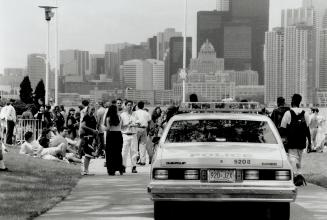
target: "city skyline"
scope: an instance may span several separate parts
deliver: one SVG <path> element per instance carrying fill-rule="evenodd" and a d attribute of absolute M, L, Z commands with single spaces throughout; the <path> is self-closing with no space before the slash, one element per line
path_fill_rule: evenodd
<path fill-rule="evenodd" d="M 91 3 L 84 0 L 80 1 L 78 7 L 71 1 L 64 1 L 58 0 L 58 4 L 60 8 L 59 15 L 59 50 L 72 49 L 88 50 L 91 54 L 104 54 L 104 50 L 105 44 L 112 43 L 126 42 L 138 44 L 169 27 L 175 28 L 178 31 L 183 31 L 184 1 L 175 1 L 171 0 L 165 1 L 154 0 L 125 1 L 113 3 L 109 1 L 98 0 Z M 0 2 L 0 26 L 2 30 L 0 36 L 1 49 L 0 56 L 0 73 L 3 73 L 3 68 L 25 68 L 27 63 L 27 55 L 31 53 L 45 53 L 46 29 L 46 24 L 44 20 L 44 12 L 37 7 L 39 5 L 57 5 L 55 0 L 42 1 L 38 0 L 23 2 L 16 0 L 5 0 Z M 196 57 L 196 15 L 197 11 L 206 10 L 214 10 L 216 7 L 216 0 L 204 0 L 200 2 L 195 0 L 188 0 L 188 28 L 187 35 L 193 37 L 193 57 Z M 283 8 L 292 8 L 301 6 L 301 0 L 282 1 L 280 0 L 271 0 L 270 11 L 270 29 L 276 26 L 280 26 L 280 13 Z M 55 24 L 51 21 L 51 36 L 54 36 Z M 52 47 L 51 58 L 52 64 L 54 56 Z M 81 16 L 85 16 L 89 19 L 81 19 Z M 17 7 L 18 2 L 22 7 Z"/>

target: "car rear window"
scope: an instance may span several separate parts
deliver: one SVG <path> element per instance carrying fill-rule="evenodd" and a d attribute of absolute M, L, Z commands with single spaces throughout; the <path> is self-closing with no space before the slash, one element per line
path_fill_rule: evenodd
<path fill-rule="evenodd" d="M 217 119 L 213 120 L 184 120 L 174 121 L 169 129 L 165 142 L 168 143 L 198 142 L 235 142 L 258 143 L 262 143 L 277 144 L 276 139 L 268 123 L 264 121 L 236 120 L 226 120 Z"/>

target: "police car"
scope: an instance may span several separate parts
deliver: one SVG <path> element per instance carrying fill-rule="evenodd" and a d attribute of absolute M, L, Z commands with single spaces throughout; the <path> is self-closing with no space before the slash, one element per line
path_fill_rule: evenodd
<path fill-rule="evenodd" d="M 261 203 L 268 204 L 265 208 L 269 214 L 271 219 L 290 219 L 290 203 L 296 200 L 297 190 L 293 182 L 293 173 L 285 152 L 281 138 L 273 122 L 266 116 L 257 114 L 259 103 L 250 103 L 186 103 L 180 109 L 188 113 L 176 114 L 168 123 L 161 138 L 152 163 L 150 181 L 147 189 L 154 203 L 154 214 L 156 219 L 169 210 L 165 210 L 166 205 L 175 202 L 240 202 Z"/>

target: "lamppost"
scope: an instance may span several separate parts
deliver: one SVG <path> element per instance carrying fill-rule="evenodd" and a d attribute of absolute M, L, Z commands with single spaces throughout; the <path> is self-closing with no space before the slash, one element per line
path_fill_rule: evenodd
<path fill-rule="evenodd" d="M 186 67 L 186 40 L 187 22 L 187 0 L 184 0 L 185 7 L 184 16 L 184 25 L 183 48 L 183 68 L 180 72 L 179 75 L 182 80 L 182 103 L 185 103 L 186 89 L 186 83 L 185 81 L 187 76 Z"/>
<path fill-rule="evenodd" d="M 58 7 L 48 6 L 39 6 L 40 8 L 44 8 L 45 12 L 45 19 L 47 22 L 48 26 L 47 37 L 47 47 L 46 64 L 46 71 L 45 88 L 45 104 L 48 105 L 49 89 L 49 47 L 50 29 L 50 21 L 53 16 L 54 16 L 54 12 L 52 12 L 52 8 L 53 9 Z"/>

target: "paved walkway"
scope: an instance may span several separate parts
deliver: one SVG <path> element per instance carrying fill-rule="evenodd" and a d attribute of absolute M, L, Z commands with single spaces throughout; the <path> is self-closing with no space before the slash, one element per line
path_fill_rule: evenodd
<path fill-rule="evenodd" d="M 124 176 L 119 176 L 118 171 L 116 176 L 107 176 L 106 170 L 103 166 L 104 160 L 102 159 L 92 160 L 90 167 L 91 173 L 97 174 L 94 176 L 87 176 L 82 178 L 69 196 L 63 201 L 43 215 L 37 218 L 37 220 L 79 220 L 83 219 L 90 220 L 113 219 L 131 219 L 135 220 L 142 219 L 153 219 L 153 204 L 147 195 L 145 187 L 149 180 L 149 165 L 144 167 L 138 167 L 139 174 L 131 174 L 131 167 L 127 167 L 127 172 Z M 327 219 L 327 190 L 317 186 L 310 184 L 308 186 L 299 188 L 299 193 L 296 203 L 292 204 L 292 209 L 291 220 L 323 220 Z"/>

